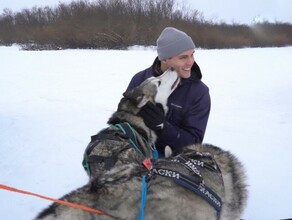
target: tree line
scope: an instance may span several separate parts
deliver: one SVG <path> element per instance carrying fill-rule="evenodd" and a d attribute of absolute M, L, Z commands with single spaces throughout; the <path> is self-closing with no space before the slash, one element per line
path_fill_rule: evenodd
<path fill-rule="evenodd" d="M 167 26 L 172 26 L 182 30 L 189 34 L 193 39 L 197 47 L 212 49 L 217 48 L 267 47 L 278 47 L 292 45 L 292 24 L 277 22 L 275 23 L 263 22 L 252 25 L 217 23 L 205 20 L 202 13 L 196 10 L 192 10 L 181 4 L 176 3 L 175 0 L 98 0 L 91 2 L 83 0 L 67 3 L 60 3 L 55 7 L 34 7 L 30 9 L 24 9 L 19 12 L 14 12 L 9 9 L 4 9 L 0 17 L 0 45 L 10 45 L 15 43 L 22 45 L 23 49 L 33 50 L 77 48 L 96 48 L 123 49 L 133 45 L 143 45 L 147 46 L 156 44 L 156 40 L 162 30 Z"/>

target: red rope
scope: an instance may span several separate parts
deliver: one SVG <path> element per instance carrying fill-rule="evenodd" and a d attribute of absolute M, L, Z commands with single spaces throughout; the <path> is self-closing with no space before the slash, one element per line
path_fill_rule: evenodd
<path fill-rule="evenodd" d="M 41 195 L 26 191 L 10 187 L 9 186 L 0 184 L 0 189 L 4 189 L 5 190 L 14 192 L 24 194 L 33 196 L 41 198 L 47 200 L 52 201 L 56 203 L 62 204 L 67 206 L 80 209 L 91 212 L 96 214 L 103 215 L 112 216 L 107 213 L 96 209 L 95 209 L 85 206 L 76 204 L 74 203 L 68 202 L 61 200 L 51 198 Z"/>

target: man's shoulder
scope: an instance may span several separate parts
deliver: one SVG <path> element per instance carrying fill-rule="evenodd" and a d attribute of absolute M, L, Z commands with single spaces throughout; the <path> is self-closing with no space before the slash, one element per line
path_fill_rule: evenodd
<path fill-rule="evenodd" d="M 143 70 L 137 73 L 132 77 L 132 82 L 133 80 L 137 83 L 135 84 L 140 84 L 148 78 L 152 76 L 153 75 L 152 68 L 150 67 L 148 68 Z"/>
<path fill-rule="evenodd" d="M 197 80 L 187 79 L 186 82 L 182 83 L 182 86 L 190 87 L 188 88 L 192 91 L 189 91 L 193 93 L 193 92 L 197 93 L 198 91 L 205 92 L 203 93 L 208 92 L 209 92 L 209 88 L 203 81 L 199 79 Z"/>
<path fill-rule="evenodd" d="M 151 67 L 148 68 L 137 73 L 133 76 L 128 86 L 127 91 L 132 89 L 138 86 L 139 85 L 148 78 L 152 76 Z"/>
<path fill-rule="evenodd" d="M 149 67 L 135 74 L 134 77 L 138 77 L 147 78 L 151 77 L 153 74 L 152 67 Z"/>
<path fill-rule="evenodd" d="M 209 94 L 209 88 L 204 82 L 200 80 L 197 80 L 191 83 L 192 86 L 191 87 L 192 94 L 195 94 L 192 96 L 197 97 L 204 96 L 208 94 Z"/>

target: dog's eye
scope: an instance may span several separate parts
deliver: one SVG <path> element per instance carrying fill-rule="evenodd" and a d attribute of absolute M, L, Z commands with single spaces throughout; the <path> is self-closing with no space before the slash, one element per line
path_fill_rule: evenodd
<path fill-rule="evenodd" d="M 158 86 L 162 85 L 161 84 L 161 81 L 158 81 Z"/>

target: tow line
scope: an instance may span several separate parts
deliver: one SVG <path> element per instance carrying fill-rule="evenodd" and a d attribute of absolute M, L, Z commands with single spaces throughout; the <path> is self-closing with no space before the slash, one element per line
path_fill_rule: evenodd
<path fill-rule="evenodd" d="M 0 189 L 23 194 L 32 196 L 37 197 L 57 203 L 71 207 L 80 209 L 82 210 L 91 212 L 96 214 L 109 216 L 114 217 L 107 213 L 103 211 L 95 209 L 85 206 L 69 202 L 52 198 L 38 194 L 22 190 L 11 187 L 6 185 L 0 184 Z"/>

